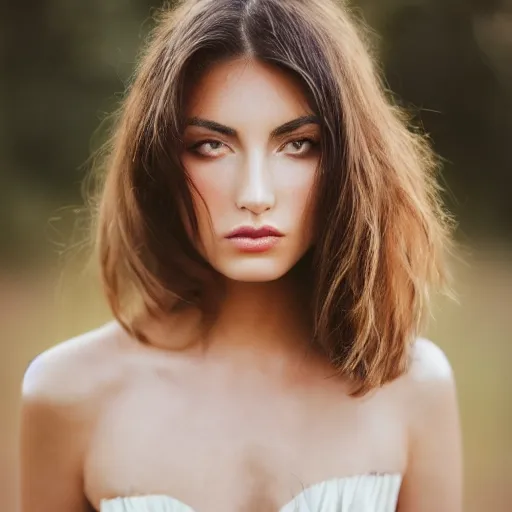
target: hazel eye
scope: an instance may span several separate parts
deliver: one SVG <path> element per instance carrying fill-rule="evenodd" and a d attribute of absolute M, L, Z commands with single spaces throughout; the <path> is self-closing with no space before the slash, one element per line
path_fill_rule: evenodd
<path fill-rule="evenodd" d="M 308 138 L 304 138 L 292 141 L 291 141 L 284 146 L 285 152 L 295 155 L 303 155 L 308 153 L 319 144 L 312 139 Z"/>
<path fill-rule="evenodd" d="M 205 140 L 198 142 L 191 146 L 189 150 L 194 153 L 203 156 L 218 156 L 221 152 L 222 148 L 226 146 L 222 142 L 215 140 Z"/>

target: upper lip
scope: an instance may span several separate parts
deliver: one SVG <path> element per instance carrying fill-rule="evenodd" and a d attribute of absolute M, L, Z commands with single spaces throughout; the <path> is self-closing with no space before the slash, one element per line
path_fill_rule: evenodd
<path fill-rule="evenodd" d="M 256 238 L 272 236 L 277 236 L 279 237 L 284 235 L 278 230 L 270 226 L 265 226 L 257 228 L 250 226 L 244 226 L 237 228 L 229 233 L 226 238 L 244 237 L 247 238 Z"/>

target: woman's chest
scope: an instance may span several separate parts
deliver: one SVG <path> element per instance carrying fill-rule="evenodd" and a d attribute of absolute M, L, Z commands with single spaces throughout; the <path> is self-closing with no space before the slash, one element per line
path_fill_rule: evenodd
<path fill-rule="evenodd" d="M 336 477 L 371 472 L 399 472 L 403 464 L 403 434 L 400 423 L 393 414 L 386 414 L 382 408 L 332 395 L 328 388 L 324 394 L 306 393 L 264 393 L 260 390 L 203 390 L 199 393 L 153 382 L 124 389 L 107 405 L 99 416 L 89 446 L 84 469 L 86 492 L 93 505 L 108 497 L 156 494 L 177 497 L 201 510 L 250 510 L 250 504 L 260 503 L 258 510 L 276 510 L 307 486 Z M 212 503 L 221 508 L 210 508 Z"/>

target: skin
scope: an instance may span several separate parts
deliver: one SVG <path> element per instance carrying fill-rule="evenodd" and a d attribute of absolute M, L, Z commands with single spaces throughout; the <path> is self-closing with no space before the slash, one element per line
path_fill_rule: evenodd
<path fill-rule="evenodd" d="M 141 494 L 163 494 L 175 497 L 198 511 L 278 510 L 304 487 L 330 478 L 379 472 L 400 473 L 404 476 L 399 499 L 399 512 L 456 512 L 461 510 L 461 463 L 458 415 L 453 374 L 445 355 L 432 342 L 418 339 L 413 348 L 413 363 L 408 374 L 360 399 L 349 398 L 347 382 L 333 376 L 329 363 L 311 350 L 302 300 L 288 272 L 315 240 L 310 228 L 311 194 L 319 156 L 313 146 L 293 141 L 321 136 L 317 124 L 308 124 L 279 139 L 269 137 L 274 128 L 311 113 L 300 87 L 282 72 L 259 63 L 233 61 L 217 65 L 196 85 L 189 102 L 189 119 L 204 118 L 237 130 L 230 137 L 192 124 L 185 133 L 188 150 L 182 159 L 204 203 L 196 196 L 200 233 L 199 248 L 228 283 L 217 321 L 206 339 L 197 339 L 193 325 L 198 316 L 192 314 L 144 325 L 153 342 L 145 346 L 128 337 L 115 322 L 62 343 L 40 355 L 30 366 L 24 377 L 21 438 L 21 512 L 81 512 L 99 508 L 100 499 Z M 271 251 L 259 255 L 240 253 L 225 239 L 225 233 L 241 225 L 266 225 L 277 227 L 285 235 Z M 189 149 L 204 140 L 216 141 L 199 146 L 201 157 Z"/>
<path fill-rule="evenodd" d="M 185 131 L 184 138 L 186 146 L 193 149 L 182 154 L 182 159 L 197 192 L 195 202 L 199 223 L 203 254 L 215 269 L 232 281 L 267 282 L 280 278 L 290 270 L 310 246 L 312 241 L 309 213 L 314 205 L 308 200 L 313 188 L 319 156 L 320 125 L 308 119 L 314 117 L 304 98 L 301 88 L 282 74 L 263 64 L 255 65 L 243 60 L 219 64 L 205 76 L 190 98 L 188 116 L 192 121 Z M 272 226 L 284 234 L 275 250 L 256 254 L 241 253 L 225 236 L 239 226 Z M 284 131 L 286 124 L 302 118 L 302 126 L 293 132 L 272 136 L 274 130 Z M 228 135 L 203 126 L 209 119 L 236 133 Z"/>

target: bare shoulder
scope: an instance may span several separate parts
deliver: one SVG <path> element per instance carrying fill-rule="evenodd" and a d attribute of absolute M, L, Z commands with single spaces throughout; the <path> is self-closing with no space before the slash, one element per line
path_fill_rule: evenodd
<path fill-rule="evenodd" d="M 115 371 L 114 358 L 116 348 L 119 344 L 119 327 L 112 322 L 68 340 L 61 342 L 38 355 L 30 364 L 25 372 L 22 387 L 22 397 L 24 403 L 31 403 L 35 402 L 64 407 L 87 403 L 96 397 L 112 378 Z"/>
<path fill-rule="evenodd" d="M 411 353 L 411 363 L 407 378 L 411 382 L 421 386 L 430 383 L 448 383 L 453 382 L 454 378 L 452 367 L 447 357 L 440 347 L 430 340 L 423 338 L 418 338 L 413 346 Z"/>
<path fill-rule="evenodd" d="M 440 347 L 430 340 L 421 338 L 414 343 L 411 353 L 411 361 L 408 373 L 400 380 L 406 397 L 406 409 L 410 415 L 413 424 L 417 423 L 424 426 L 439 419 L 439 415 L 445 415 L 455 412 L 457 407 L 455 378 L 452 366 L 446 355 Z"/>
<path fill-rule="evenodd" d="M 42 353 L 32 361 L 25 373 L 22 386 L 20 433 L 20 482 L 21 510 L 69 510 L 84 511 L 89 510 L 83 491 L 83 464 L 92 431 L 102 406 L 118 385 L 122 369 L 117 354 L 121 354 L 120 331 L 116 323 L 111 323 L 58 344 Z"/>
<path fill-rule="evenodd" d="M 424 339 L 418 339 L 412 348 L 410 369 L 397 383 L 401 396 L 405 397 L 403 413 L 407 421 L 408 452 L 407 465 L 399 499 L 399 510 L 406 512 L 429 512 L 433 510 L 440 512 L 454 512 L 462 510 L 462 451 L 460 426 L 454 374 L 451 365 L 443 351 L 431 341 Z"/>

